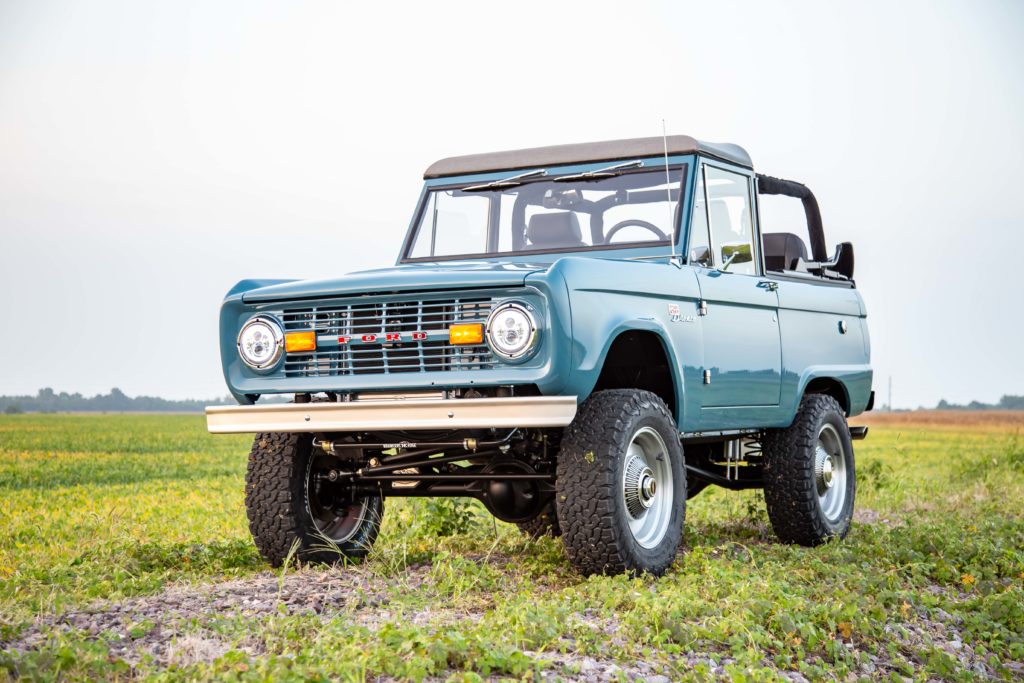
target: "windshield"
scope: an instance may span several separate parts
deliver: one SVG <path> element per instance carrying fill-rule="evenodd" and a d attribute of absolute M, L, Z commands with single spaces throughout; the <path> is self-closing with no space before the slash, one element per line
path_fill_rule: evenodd
<path fill-rule="evenodd" d="M 586 173 L 556 176 L 539 169 L 509 175 L 486 183 L 470 183 L 429 189 L 404 258 L 428 260 L 440 258 L 481 257 L 514 253 L 531 253 L 669 245 L 671 232 L 678 224 L 678 206 L 686 165 L 670 167 L 667 184 L 664 166 L 626 170 L 627 165 L 640 166 L 638 161 Z"/>

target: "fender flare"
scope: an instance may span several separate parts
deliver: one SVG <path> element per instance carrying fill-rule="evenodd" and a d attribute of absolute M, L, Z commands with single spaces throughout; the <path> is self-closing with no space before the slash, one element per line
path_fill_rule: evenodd
<path fill-rule="evenodd" d="M 671 375 L 671 380 L 675 396 L 674 415 L 677 425 L 682 424 L 683 410 L 685 402 L 685 391 L 677 355 L 673 345 L 668 342 L 668 331 L 658 321 L 649 319 L 622 319 L 611 329 L 599 354 L 593 370 L 583 371 L 575 364 L 571 372 L 578 379 L 589 374 L 584 385 L 575 385 L 581 400 L 590 395 L 600 376 L 608 357 L 612 345 L 622 334 L 635 331 L 651 333 L 655 335 L 665 353 Z M 573 383 L 572 375 L 569 383 Z"/>
<path fill-rule="evenodd" d="M 846 378 L 851 374 L 864 372 L 864 366 L 843 366 L 813 366 L 806 368 L 800 376 L 797 385 L 797 390 L 794 396 L 796 404 L 793 408 L 794 412 L 806 393 L 808 386 L 816 380 L 828 380 L 836 383 L 840 388 L 843 394 L 842 406 L 849 414 L 853 409 L 851 391 Z"/>

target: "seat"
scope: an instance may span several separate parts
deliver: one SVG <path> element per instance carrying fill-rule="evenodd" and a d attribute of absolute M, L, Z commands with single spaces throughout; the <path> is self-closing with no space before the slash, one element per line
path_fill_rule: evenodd
<path fill-rule="evenodd" d="M 773 271 L 796 270 L 798 262 L 807 260 L 806 246 L 800 237 L 791 233 L 764 233 L 763 238 L 763 248 L 766 270 Z"/>
<path fill-rule="evenodd" d="M 526 237 L 529 242 L 530 246 L 549 248 L 570 248 L 586 246 L 582 240 L 582 234 L 577 215 L 570 211 L 537 213 L 530 218 L 526 232 Z"/>

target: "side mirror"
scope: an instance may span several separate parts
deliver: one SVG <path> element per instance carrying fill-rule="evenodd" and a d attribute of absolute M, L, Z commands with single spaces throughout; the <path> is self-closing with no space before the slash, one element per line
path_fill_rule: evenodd
<path fill-rule="evenodd" d="M 855 261 L 853 244 L 849 242 L 837 244 L 835 256 L 832 260 L 835 264 L 833 269 L 840 274 L 849 279 L 853 279 Z"/>
<path fill-rule="evenodd" d="M 700 265 L 706 267 L 710 266 L 711 252 L 709 246 L 696 246 L 690 250 L 688 262 L 691 264 Z"/>
<path fill-rule="evenodd" d="M 740 242 L 738 243 L 726 244 L 722 245 L 721 250 L 722 265 L 721 270 L 727 270 L 729 266 L 735 264 L 752 262 L 753 258 L 752 245 L 748 242 Z"/>

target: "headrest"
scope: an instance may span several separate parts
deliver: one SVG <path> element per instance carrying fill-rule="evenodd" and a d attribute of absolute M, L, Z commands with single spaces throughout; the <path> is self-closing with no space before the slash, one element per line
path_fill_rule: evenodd
<path fill-rule="evenodd" d="M 570 211 L 538 213 L 530 218 L 526 232 L 526 236 L 530 244 L 535 246 L 556 247 L 572 247 L 583 246 L 581 229 L 576 214 Z"/>
<path fill-rule="evenodd" d="M 778 271 L 785 270 L 796 270 L 798 261 L 807 259 L 806 246 L 800 237 L 791 233 L 764 233 L 763 238 L 765 265 L 766 270 Z"/>

